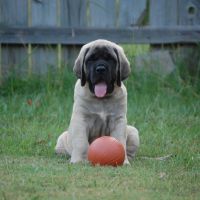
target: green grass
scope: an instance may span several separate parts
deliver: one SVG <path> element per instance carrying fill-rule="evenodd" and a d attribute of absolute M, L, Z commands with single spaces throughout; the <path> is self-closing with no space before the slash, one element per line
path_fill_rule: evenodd
<path fill-rule="evenodd" d="M 58 157 L 54 155 L 54 148 L 58 135 L 68 127 L 72 108 L 73 96 L 73 87 L 75 78 L 71 71 L 66 71 L 55 74 L 49 73 L 47 77 L 40 78 L 34 77 L 22 80 L 11 78 L 1 86 L 0 91 L 0 199 L 146 199 L 198 199 L 200 195 L 200 180 L 199 176 L 200 164 L 199 142 L 200 138 L 200 93 L 199 80 L 191 81 L 190 75 L 185 75 L 184 79 L 181 78 L 178 71 L 163 79 L 153 74 L 145 72 L 137 73 L 133 73 L 126 83 L 128 90 L 128 122 L 139 128 L 141 145 L 136 158 L 131 166 L 114 168 L 110 167 L 93 167 L 88 164 L 70 165 L 66 157 Z M 151 159 L 147 159 L 143 157 L 158 157 L 170 154 L 172 155 L 169 159 L 162 161 Z"/>

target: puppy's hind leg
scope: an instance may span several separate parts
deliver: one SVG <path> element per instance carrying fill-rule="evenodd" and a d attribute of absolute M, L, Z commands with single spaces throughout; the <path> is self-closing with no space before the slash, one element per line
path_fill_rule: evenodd
<path fill-rule="evenodd" d="M 55 153 L 58 154 L 69 155 L 69 152 L 67 150 L 67 144 L 68 134 L 67 136 L 68 132 L 66 131 L 64 132 L 58 137 L 57 142 L 55 149 Z"/>
<path fill-rule="evenodd" d="M 126 144 L 127 154 L 129 161 L 133 159 L 137 150 L 139 146 L 139 136 L 138 131 L 135 127 L 131 126 L 127 126 L 127 139 Z"/>

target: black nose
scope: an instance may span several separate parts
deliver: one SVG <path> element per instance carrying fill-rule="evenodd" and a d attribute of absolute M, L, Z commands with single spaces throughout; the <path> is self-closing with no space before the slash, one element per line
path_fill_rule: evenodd
<path fill-rule="evenodd" d="M 99 73 L 103 73 L 107 70 L 106 69 L 104 65 L 98 65 L 96 69 L 96 72 Z"/>

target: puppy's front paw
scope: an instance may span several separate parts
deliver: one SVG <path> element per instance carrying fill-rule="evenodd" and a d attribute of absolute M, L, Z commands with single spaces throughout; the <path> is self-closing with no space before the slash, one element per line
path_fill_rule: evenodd
<path fill-rule="evenodd" d="M 71 164 L 82 163 L 83 163 L 87 162 L 86 158 L 81 156 L 77 154 L 75 155 L 76 154 L 72 154 L 70 161 Z"/>
<path fill-rule="evenodd" d="M 76 159 L 71 159 L 70 162 L 72 164 L 87 164 L 89 162 L 87 160 L 83 159 L 78 159 L 74 160 Z"/>
<path fill-rule="evenodd" d="M 83 161 L 83 159 L 74 157 L 71 157 L 70 162 L 72 164 L 79 163 Z"/>
<path fill-rule="evenodd" d="M 129 161 L 127 160 L 129 159 L 125 159 L 123 165 L 126 166 L 130 166 L 131 165 Z"/>

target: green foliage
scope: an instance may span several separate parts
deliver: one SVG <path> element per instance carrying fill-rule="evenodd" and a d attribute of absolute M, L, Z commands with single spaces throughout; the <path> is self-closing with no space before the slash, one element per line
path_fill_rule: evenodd
<path fill-rule="evenodd" d="M 46 77 L 32 77 L 22 80 L 12 77 L 0 87 L 0 177 L 0 198 L 5 199 L 182 199 L 199 199 L 199 161 L 200 117 L 199 113 L 200 107 L 200 93 L 199 80 L 192 81 L 189 74 L 181 76 L 179 70 L 165 78 L 161 78 L 149 72 L 135 73 L 134 68 L 131 76 L 125 83 L 128 90 L 128 122 L 139 128 L 141 145 L 132 166 L 115 168 L 109 167 L 92 167 L 88 164 L 76 165 L 70 165 L 65 157 L 55 157 L 54 148 L 58 135 L 68 127 L 72 109 L 75 78 L 70 70 L 49 73 Z M 160 161 L 152 158 L 165 156 L 172 155 L 168 160 Z"/>

